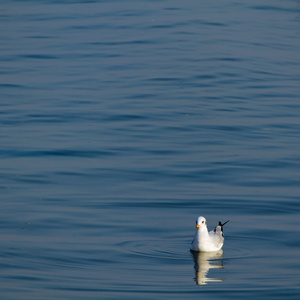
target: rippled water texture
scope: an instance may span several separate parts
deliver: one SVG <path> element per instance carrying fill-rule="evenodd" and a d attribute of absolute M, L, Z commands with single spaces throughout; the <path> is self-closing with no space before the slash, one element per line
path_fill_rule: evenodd
<path fill-rule="evenodd" d="M 300 261 L 300 204 L 299 189 L 300 145 L 299 60 L 300 8 L 299 1 L 198 1 L 155 0 L 135 1 L 5 1 L 0 2 L 0 206 L 0 299 L 276 299 L 299 299 Z M 194 234 L 196 217 L 205 215 L 210 231 L 219 222 L 231 221 L 225 226 L 225 243 L 222 252 L 208 254 L 190 253 L 189 247 Z"/>

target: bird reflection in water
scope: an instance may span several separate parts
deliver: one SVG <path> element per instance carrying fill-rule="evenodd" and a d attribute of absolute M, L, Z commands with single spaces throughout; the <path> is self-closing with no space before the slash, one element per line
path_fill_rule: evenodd
<path fill-rule="evenodd" d="M 220 250 L 216 252 L 202 252 L 194 251 L 190 250 L 193 256 L 195 273 L 195 278 L 194 278 L 197 285 L 205 285 L 209 282 L 221 282 L 222 280 L 223 279 L 209 278 L 207 276 L 208 272 L 211 268 L 222 269 L 223 267 L 223 250 Z"/>

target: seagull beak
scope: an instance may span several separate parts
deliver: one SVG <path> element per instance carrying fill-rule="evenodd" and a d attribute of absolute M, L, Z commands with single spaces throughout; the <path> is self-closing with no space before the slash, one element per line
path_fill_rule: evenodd
<path fill-rule="evenodd" d="M 197 230 L 200 226 L 198 223 L 196 226 Z"/>

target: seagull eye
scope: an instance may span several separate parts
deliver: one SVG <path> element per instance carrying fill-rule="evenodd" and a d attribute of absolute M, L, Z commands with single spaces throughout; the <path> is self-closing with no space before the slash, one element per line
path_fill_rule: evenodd
<path fill-rule="evenodd" d="M 204 223 L 204 221 L 201 222 Z"/>

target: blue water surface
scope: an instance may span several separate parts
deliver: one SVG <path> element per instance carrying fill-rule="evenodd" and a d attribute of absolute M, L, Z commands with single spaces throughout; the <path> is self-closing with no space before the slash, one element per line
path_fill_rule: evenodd
<path fill-rule="evenodd" d="M 54 0 L 40 1 L 6 1 L 0 3 L 0 228 L 0 299 L 282 299 L 300 299 L 300 240 L 298 231 L 300 223 L 300 98 L 300 38 L 300 6 L 297 0 L 235 1 L 171 1 L 167 0 L 89 1 Z M 195 220 L 200 215 L 205 216 L 210 230 L 220 221 L 231 220 L 224 228 L 225 242 L 222 253 L 192 254 L 189 247 L 194 234 Z"/>

